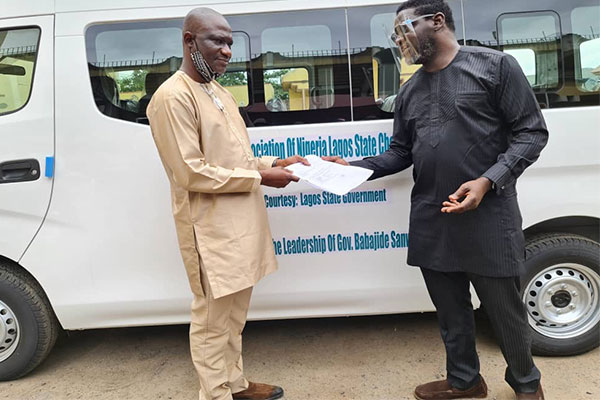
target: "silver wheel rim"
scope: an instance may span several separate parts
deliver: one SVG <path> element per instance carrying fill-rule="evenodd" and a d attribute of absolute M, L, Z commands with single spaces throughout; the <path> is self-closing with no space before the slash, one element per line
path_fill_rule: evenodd
<path fill-rule="evenodd" d="M 19 342 L 20 334 L 19 323 L 14 313 L 4 302 L 0 301 L 0 362 L 2 362 L 10 357 L 17 347 Z"/>
<path fill-rule="evenodd" d="M 590 268 L 580 264 L 565 263 L 551 266 L 541 271 L 529 281 L 523 295 L 523 299 L 527 307 L 529 322 L 533 329 L 547 337 L 558 339 L 567 339 L 579 336 L 589 331 L 600 321 L 600 311 L 598 295 L 600 287 L 600 276 Z"/>

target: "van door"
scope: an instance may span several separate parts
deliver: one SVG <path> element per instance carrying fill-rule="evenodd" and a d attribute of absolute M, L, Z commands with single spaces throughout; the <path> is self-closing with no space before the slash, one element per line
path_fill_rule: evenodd
<path fill-rule="evenodd" d="M 38 16 L 25 18 L 0 19 L 0 255 L 16 261 L 22 257 L 42 223 L 50 201 L 53 179 L 54 143 L 53 51 L 54 33 L 53 16 Z"/>

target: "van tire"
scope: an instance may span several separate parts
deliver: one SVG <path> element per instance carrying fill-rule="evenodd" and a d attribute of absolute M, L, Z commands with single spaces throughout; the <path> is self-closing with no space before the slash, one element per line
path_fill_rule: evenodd
<path fill-rule="evenodd" d="M 55 343 L 60 327 L 44 291 L 33 277 L 16 265 L 0 259 L 0 325 L 0 350 L 0 381 L 17 379 L 27 374 L 39 365 L 47 356 Z"/>
<path fill-rule="evenodd" d="M 532 336 L 532 354 L 544 356 L 564 356 L 584 353 L 600 345 L 600 264 L 600 244 L 583 236 L 567 233 L 554 233 L 535 236 L 527 240 L 526 251 L 525 272 L 521 278 L 522 297 L 528 312 L 528 318 Z"/>

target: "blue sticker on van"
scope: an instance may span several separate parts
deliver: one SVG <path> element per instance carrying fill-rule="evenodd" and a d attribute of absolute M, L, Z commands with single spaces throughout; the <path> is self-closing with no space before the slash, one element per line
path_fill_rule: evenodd
<path fill-rule="evenodd" d="M 46 157 L 45 170 L 45 176 L 49 178 L 53 177 L 54 171 L 54 157 Z"/>

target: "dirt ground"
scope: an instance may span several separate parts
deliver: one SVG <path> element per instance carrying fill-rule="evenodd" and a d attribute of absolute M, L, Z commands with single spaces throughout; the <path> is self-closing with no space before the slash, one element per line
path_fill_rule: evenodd
<path fill-rule="evenodd" d="M 247 375 L 251 380 L 281 385 L 285 390 L 287 400 L 313 399 L 318 400 L 375 400 L 412 399 L 412 391 L 417 384 L 445 377 L 445 357 L 434 314 L 424 314 L 301 320 L 249 322 L 244 335 L 244 362 Z M 177 326 L 81 331 L 61 337 L 47 360 L 30 375 L 17 381 L 0 383 L 0 399 L 38 400 L 59 399 L 198 399 L 198 385 L 188 352 L 187 326 Z M 566 400 L 600 400 L 600 348 L 586 354 L 574 357 L 536 357 L 547 399 Z M 505 363 L 485 319 L 478 318 L 478 345 L 483 373 L 490 390 L 488 399 L 514 399 L 513 392 L 503 379 Z"/>

